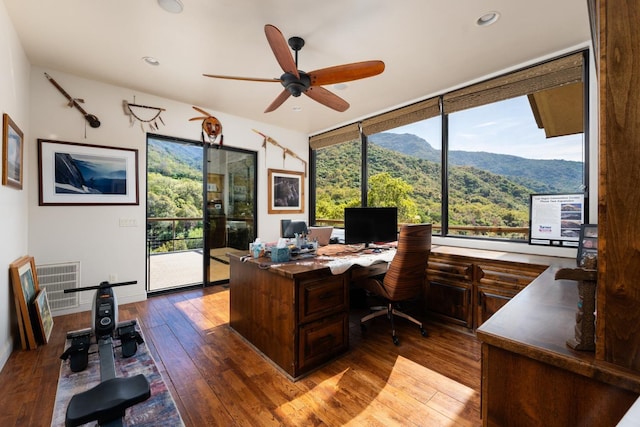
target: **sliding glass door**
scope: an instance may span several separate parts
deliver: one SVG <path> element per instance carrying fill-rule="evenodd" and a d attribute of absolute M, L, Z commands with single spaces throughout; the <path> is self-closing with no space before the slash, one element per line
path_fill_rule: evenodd
<path fill-rule="evenodd" d="M 147 290 L 152 293 L 184 287 L 227 283 L 229 279 L 229 267 L 228 252 L 247 253 L 250 240 L 254 241 L 256 234 L 256 205 L 255 201 L 257 153 L 230 147 L 203 146 L 201 142 L 167 137 L 158 135 L 148 135 L 147 143 Z"/>
<path fill-rule="evenodd" d="M 247 253 L 249 242 L 253 241 L 257 235 L 256 224 L 256 206 L 257 152 L 222 146 L 224 147 L 206 147 L 205 182 L 205 254 L 209 255 L 205 260 L 205 284 L 226 283 L 229 279 L 229 264 L 228 253 Z"/>
<path fill-rule="evenodd" d="M 202 208 L 203 204 L 203 146 L 196 142 L 164 137 L 156 135 L 147 135 L 147 235 L 146 239 L 147 255 L 147 290 L 152 293 L 189 286 L 197 286 L 203 284 L 203 235 L 204 225 Z"/>

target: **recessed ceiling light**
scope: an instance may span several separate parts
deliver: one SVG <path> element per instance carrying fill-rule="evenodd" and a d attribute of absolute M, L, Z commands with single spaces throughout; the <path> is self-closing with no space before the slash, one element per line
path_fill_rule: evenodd
<path fill-rule="evenodd" d="M 294 112 L 298 112 L 302 111 L 302 107 L 300 106 L 293 106 L 292 109 Z"/>
<path fill-rule="evenodd" d="M 159 60 L 153 57 L 149 56 L 145 56 L 141 58 L 143 59 L 142 60 L 149 65 L 156 66 L 157 66 L 160 64 Z"/>
<path fill-rule="evenodd" d="M 168 12 L 173 13 L 181 13 L 183 10 L 183 5 L 181 1 L 179 0 L 157 0 L 158 3 L 161 8 Z"/>
<path fill-rule="evenodd" d="M 344 90 L 349 86 L 345 83 L 338 83 L 333 86 L 335 90 Z"/>
<path fill-rule="evenodd" d="M 492 11 L 484 14 L 479 18 L 477 19 L 476 24 L 479 26 L 488 26 L 494 23 L 498 20 L 500 16 L 499 12 Z"/>

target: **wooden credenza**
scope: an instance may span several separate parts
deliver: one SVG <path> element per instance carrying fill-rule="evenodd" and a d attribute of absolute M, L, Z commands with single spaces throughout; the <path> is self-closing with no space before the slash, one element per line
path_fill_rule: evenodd
<path fill-rule="evenodd" d="M 238 256 L 230 254 L 230 326 L 290 378 L 295 380 L 346 351 L 349 345 L 349 284 L 353 281 L 386 272 L 387 264 L 375 264 L 369 267 L 353 267 L 341 274 L 332 274 L 329 268 L 322 264 L 313 262 L 283 263 L 276 267 L 270 267 L 268 258 L 241 260 Z"/>
<path fill-rule="evenodd" d="M 424 294 L 427 315 L 438 320 L 463 326 L 469 329 L 476 329 L 537 277 L 550 265 L 558 261 L 553 257 L 441 246 L 434 246 L 430 254 Z"/>
<path fill-rule="evenodd" d="M 640 375 L 615 365 L 597 360 L 593 352 L 573 350 L 565 344 L 574 335 L 578 297 L 577 282 L 568 280 L 555 280 L 555 272 L 561 266 L 552 266 L 546 270 L 476 331 L 477 336 L 482 342 L 482 417 L 484 426 L 615 426 L 638 397 L 640 390 Z"/>

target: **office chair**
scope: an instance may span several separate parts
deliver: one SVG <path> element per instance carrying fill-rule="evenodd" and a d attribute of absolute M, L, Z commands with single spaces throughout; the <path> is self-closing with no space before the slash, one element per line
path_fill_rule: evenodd
<path fill-rule="evenodd" d="M 423 291 L 423 285 L 426 278 L 426 273 L 428 258 L 431 248 L 432 224 L 427 224 L 402 225 L 399 235 L 397 251 L 389 266 L 388 270 L 382 277 L 370 278 L 359 285 L 371 293 L 384 298 L 387 302 L 386 306 L 372 307 L 373 312 L 361 319 L 361 330 L 366 333 L 366 322 L 376 317 L 386 315 L 391 322 L 392 338 L 395 345 L 399 345 L 399 340 L 396 334 L 394 323 L 394 316 L 402 317 L 418 325 L 422 336 L 428 336 L 420 321 L 402 312 L 397 308 L 399 302 L 409 300 L 421 295 Z"/>

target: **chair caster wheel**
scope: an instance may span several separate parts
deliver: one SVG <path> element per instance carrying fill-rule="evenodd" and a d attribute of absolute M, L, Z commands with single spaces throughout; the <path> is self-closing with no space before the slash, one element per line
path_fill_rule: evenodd
<path fill-rule="evenodd" d="M 397 336 L 393 336 L 392 338 L 394 345 L 398 346 L 399 344 L 399 340 Z"/>
<path fill-rule="evenodd" d="M 423 328 L 420 329 L 421 334 L 423 337 L 427 337 L 428 335 L 427 331 Z"/>

